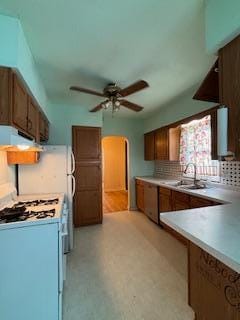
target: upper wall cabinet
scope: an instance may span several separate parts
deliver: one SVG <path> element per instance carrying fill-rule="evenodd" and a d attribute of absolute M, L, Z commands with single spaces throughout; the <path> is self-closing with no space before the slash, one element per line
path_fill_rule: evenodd
<path fill-rule="evenodd" d="M 193 99 L 198 100 L 218 103 L 219 101 L 219 76 L 218 72 L 219 68 L 219 64 L 218 60 L 217 60 L 203 81 L 201 85 L 196 93 L 193 97 Z"/>
<path fill-rule="evenodd" d="M 10 68 L 0 67 L 0 125 L 9 125 L 13 126 L 17 129 L 22 133 L 30 138 L 34 138 L 37 142 L 44 141 L 48 140 L 49 123 L 46 117 L 40 109 L 33 98 L 29 93 L 26 87 L 17 74 Z"/>
<path fill-rule="evenodd" d="M 169 130 L 166 126 L 155 131 L 155 159 L 158 160 L 169 160 Z"/>
<path fill-rule="evenodd" d="M 155 158 L 155 133 L 153 130 L 152 132 L 146 133 L 144 136 L 144 156 L 145 160 L 154 160 Z"/>
<path fill-rule="evenodd" d="M 228 139 L 228 150 L 231 151 L 235 154 L 236 160 L 240 160 L 240 98 L 240 36 L 239 36 L 224 47 L 219 51 L 219 65 L 220 99 L 220 103 L 227 106 L 229 108 Z"/>

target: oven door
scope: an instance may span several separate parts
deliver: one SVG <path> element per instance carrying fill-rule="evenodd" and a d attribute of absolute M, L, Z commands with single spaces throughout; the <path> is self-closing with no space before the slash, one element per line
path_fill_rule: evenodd
<path fill-rule="evenodd" d="M 67 224 L 68 219 L 67 210 L 66 211 L 64 207 L 62 214 L 62 217 L 60 226 L 59 237 L 59 320 L 63 319 L 62 318 L 62 301 L 63 289 L 64 281 L 66 278 L 66 255 L 64 252 L 65 242 L 68 235 L 68 222 Z"/>

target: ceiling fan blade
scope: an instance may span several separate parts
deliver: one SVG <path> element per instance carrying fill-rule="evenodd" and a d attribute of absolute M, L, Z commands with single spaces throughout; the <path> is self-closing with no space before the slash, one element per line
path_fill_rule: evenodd
<path fill-rule="evenodd" d="M 103 107 L 103 103 L 105 102 L 103 102 L 101 103 L 92 109 L 88 111 L 90 112 L 96 112 L 102 109 Z"/>
<path fill-rule="evenodd" d="M 138 112 L 144 109 L 144 108 L 138 105 L 126 100 L 119 100 L 122 106 L 123 106 L 136 112 Z"/>
<path fill-rule="evenodd" d="M 89 94 L 98 96 L 103 97 L 105 97 L 104 93 L 100 93 L 90 89 L 87 89 L 76 86 L 71 86 L 70 89 L 71 90 L 80 92 Z"/>
<path fill-rule="evenodd" d="M 131 85 L 121 90 L 120 90 L 119 94 L 123 97 L 125 97 L 139 91 L 144 89 L 148 87 L 149 87 L 149 85 L 146 81 L 142 80 L 140 80 Z"/>

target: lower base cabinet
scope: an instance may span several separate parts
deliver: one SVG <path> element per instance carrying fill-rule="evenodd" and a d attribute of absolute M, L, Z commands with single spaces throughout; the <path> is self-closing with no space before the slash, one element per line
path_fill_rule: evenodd
<path fill-rule="evenodd" d="M 136 179 L 136 203 L 138 210 L 142 211 L 143 213 L 144 211 L 144 182 L 140 180 Z"/>
<path fill-rule="evenodd" d="M 196 315 L 196 320 L 240 320 L 240 311 L 239 307 L 240 303 L 239 289 L 240 285 L 240 275 L 206 252 L 194 244 L 189 242 L 189 289 L 189 304 L 193 309 Z"/>

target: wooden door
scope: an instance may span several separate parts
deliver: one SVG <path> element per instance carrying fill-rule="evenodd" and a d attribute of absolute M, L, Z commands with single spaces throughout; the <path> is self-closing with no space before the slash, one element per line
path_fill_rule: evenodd
<path fill-rule="evenodd" d="M 239 124 L 240 116 L 240 55 L 240 36 L 239 36 L 224 47 L 219 51 L 219 69 L 220 99 L 220 103 L 227 106 L 229 109 L 228 139 L 228 149 L 233 152 L 234 152 L 237 160 L 240 160 L 240 128 Z"/>
<path fill-rule="evenodd" d="M 101 144 L 101 128 L 86 127 L 74 126 L 72 131 L 73 139 L 73 151 L 76 163 L 76 169 L 74 174 L 76 181 L 76 190 L 74 198 L 74 223 L 75 227 L 93 224 L 102 223 L 102 187 Z"/>
<path fill-rule="evenodd" d="M 144 135 L 144 159 L 147 160 L 154 160 L 155 158 L 155 132 L 150 132 L 145 134 Z"/>
<path fill-rule="evenodd" d="M 48 141 L 49 135 L 49 125 L 48 121 L 45 117 L 42 112 L 39 112 L 38 118 L 39 124 L 39 129 L 40 141 L 43 142 Z"/>
<path fill-rule="evenodd" d="M 144 186 L 144 207 L 146 215 L 152 220 L 158 224 L 159 223 L 158 196 L 158 187 L 154 185 L 147 183 L 145 183 Z"/>
<path fill-rule="evenodd" d="M 169 129 L 167 128 L 161 128 L 155 131 L 155 159 L 158 160 L 169 160 Z"/>
<path fill-rule="evenodd" d="M 0 124 L 5 125 L 9 124 L 10 120 L 10 114 L 11 96 L 12 89 L 11 84 L 11 71 L 9 68 L 1 67 L 0 70 Z"/>
<path fill-rule="evenodd" d="M 190 207 L 193 208 L 197 208 L 211 206 L 213 205 L 213 202 L 207 199 L 199 198 L 200 197 L 191 196 L 190 199 Z"/>
<path fill-rule="evenodd" d="M 28 110 L 27 127 L 27 131 L 32 137 L 36 138 L 37 132 L 37 117 L 38 111 L 36 106 L 30 97 L 28 100 Z"/>
<path fill-rule="evenodd" d="M 28 95 L 24 87 L 21 83 L 16 74 L 14 74 L 13 77 L 13 107 L 12 120 L 15 126 L 16 126 L 26 132 L 27 132 L 27 123 L 28 103 Z"/>

